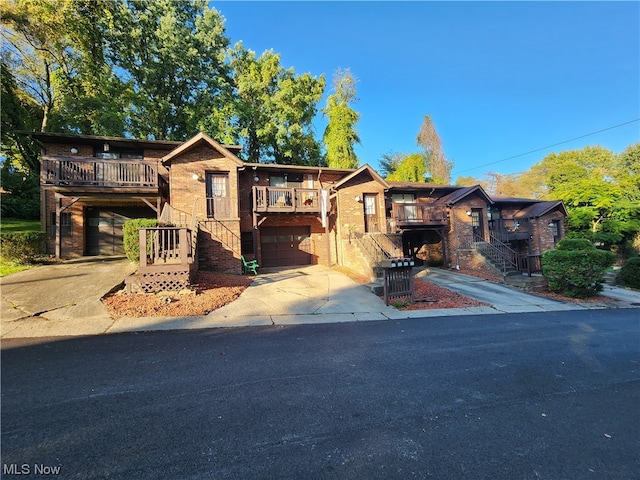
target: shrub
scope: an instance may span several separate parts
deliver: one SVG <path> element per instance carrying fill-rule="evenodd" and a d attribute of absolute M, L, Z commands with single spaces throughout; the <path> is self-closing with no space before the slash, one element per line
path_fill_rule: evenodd
<path fill-rule="evenodd" d="M 0 240 L 0 255 L 6 260 L 10 260 L 22 263 L 32 263 L 45 252 L 46 232 L 11 232 L 2 234 Z"/>
<path fill-rule="evenodd" d="M 625 286 L 640 289 L 640 257 L 634 257 L 626 260 L 623 264 L 620 273 L 620 278 Z"/>
<path fill-rule="evenodd" d="M 159 222 L 155 219 L 146 219 L 133 219 L 124 222 L 123 229 L 123 241 L 125 253 L 128 259 L 133 262 L 139 263 L 140 258 L 139 235 L 139 228 L 149 228 L 156 227 Z"/>
<path fill-rule="evenodd" d="M 570 297 L 583 298 L 594 296 L 601 290 L 605 272 L 615 261 L 615 256 L 612 252 L 596 249 L 590 242 L 579 239 L 565 239 L 558 243 L 558 249 L 542 253 L 543 275 L 551 290 Z"/>
<path fill-rule="evenodd" d="M 589 251 L 594 249 L 596 247 L 588 239 L 582 238 L 566 238 L 557 243 L 556 250 L 573 251 L 577 250 L 580 251 Z"/>

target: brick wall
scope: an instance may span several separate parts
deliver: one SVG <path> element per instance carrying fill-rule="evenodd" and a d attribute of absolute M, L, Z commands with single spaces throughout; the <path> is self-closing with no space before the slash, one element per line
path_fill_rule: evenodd
<path fill-rule="evenodd" d="M 228 174 L 228 195 L 230 206 L 229 217 L 222 220 L 234 219 L 238 222 L 238 175 L 236 162 L 228 159 L 211 147 L 200 145 L 172 160 L 170 168 L 170 202 L 173 207 L 190 214 L 194 208 L 199 218 L 206 218 L 206 185 L 205 181 L 207 172 L 224 174 Z M 194 174 L 198 175 L 198 180 L 194 179 Z"/>
<path fill-rule="evenodd" d="M 532 253 L 540 254 L 555 248 L 554 233 L 552 229 L 549 225 L 552 221 L 558 221 L 559 227 L 559 239 L 564 238 L 564 217 L 561 212 L 554 211 L 535 219 L 530 219 L 532 238 Z"/>

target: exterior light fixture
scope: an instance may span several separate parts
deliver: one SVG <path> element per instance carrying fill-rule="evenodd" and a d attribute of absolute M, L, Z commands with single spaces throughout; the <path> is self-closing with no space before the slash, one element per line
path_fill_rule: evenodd
<path fill-rule="evenodd" d="M 360 201 L 361 203 L 361 197 L 357 195 L 355 197 L 355 201 L 359 203 Z"/>
<path fill-rule="evenodd" d="M 75 147 L 71 147 L 70 152 L 75 155 L 76 154 L 77 154 L 79 150 Z"/>
<path fill-rule="evenodd" d="M 198 173 L 194 173 L 192 174 L 192 178 L 194 181 L 198 181 L 200 178 L 200 177 Z"/>
<path fill-rule="evenodd" d="M 259 178 L 257 174 L 254 174 L 253 180 L 255 181 L 253 182 L 258 182 L 259 180 Z"/>
<path fill-rule="evenodd" d="M 472 213 L 469 209 L 467 212 L 466 210 L 466 215 L 469 216 L 471 216 Z"/>
<path fill-rule="evenodd" d="M 103 151 L 105 152 L 109 152 L 110 147 L 108 142 L 107 144 L 106 141 L 103 146 Z"/>

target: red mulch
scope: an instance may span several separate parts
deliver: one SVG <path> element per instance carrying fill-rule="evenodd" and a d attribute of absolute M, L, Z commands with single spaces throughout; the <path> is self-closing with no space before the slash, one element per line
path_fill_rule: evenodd
<path fill-rule="evenodd" d="M 102 300 L 110 315 L 115 318 L 122 317 L 169 316 L 190 316 L 205 315 L 235 300 L 249 285 L 254 278 L 250 276 L 232 275 L 203 271 L 199 271 L 191 293 L 168 292 L 161 294 L 127 294 L 121 291 L 107 296 Z"/>

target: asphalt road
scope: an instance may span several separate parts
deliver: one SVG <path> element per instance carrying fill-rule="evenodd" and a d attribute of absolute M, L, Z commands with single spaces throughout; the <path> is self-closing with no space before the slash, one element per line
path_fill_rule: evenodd
<path fill-rule="evenodd" d="M 640 319 L 637 308 L 467 317 L 449 317 L 356 323 L 138 333 L 77 338 L 6 340 L 2 341 L 2 478 L 153 479 L 396 479 L 421 478 L 454 479 L 640 479 Z"/>

